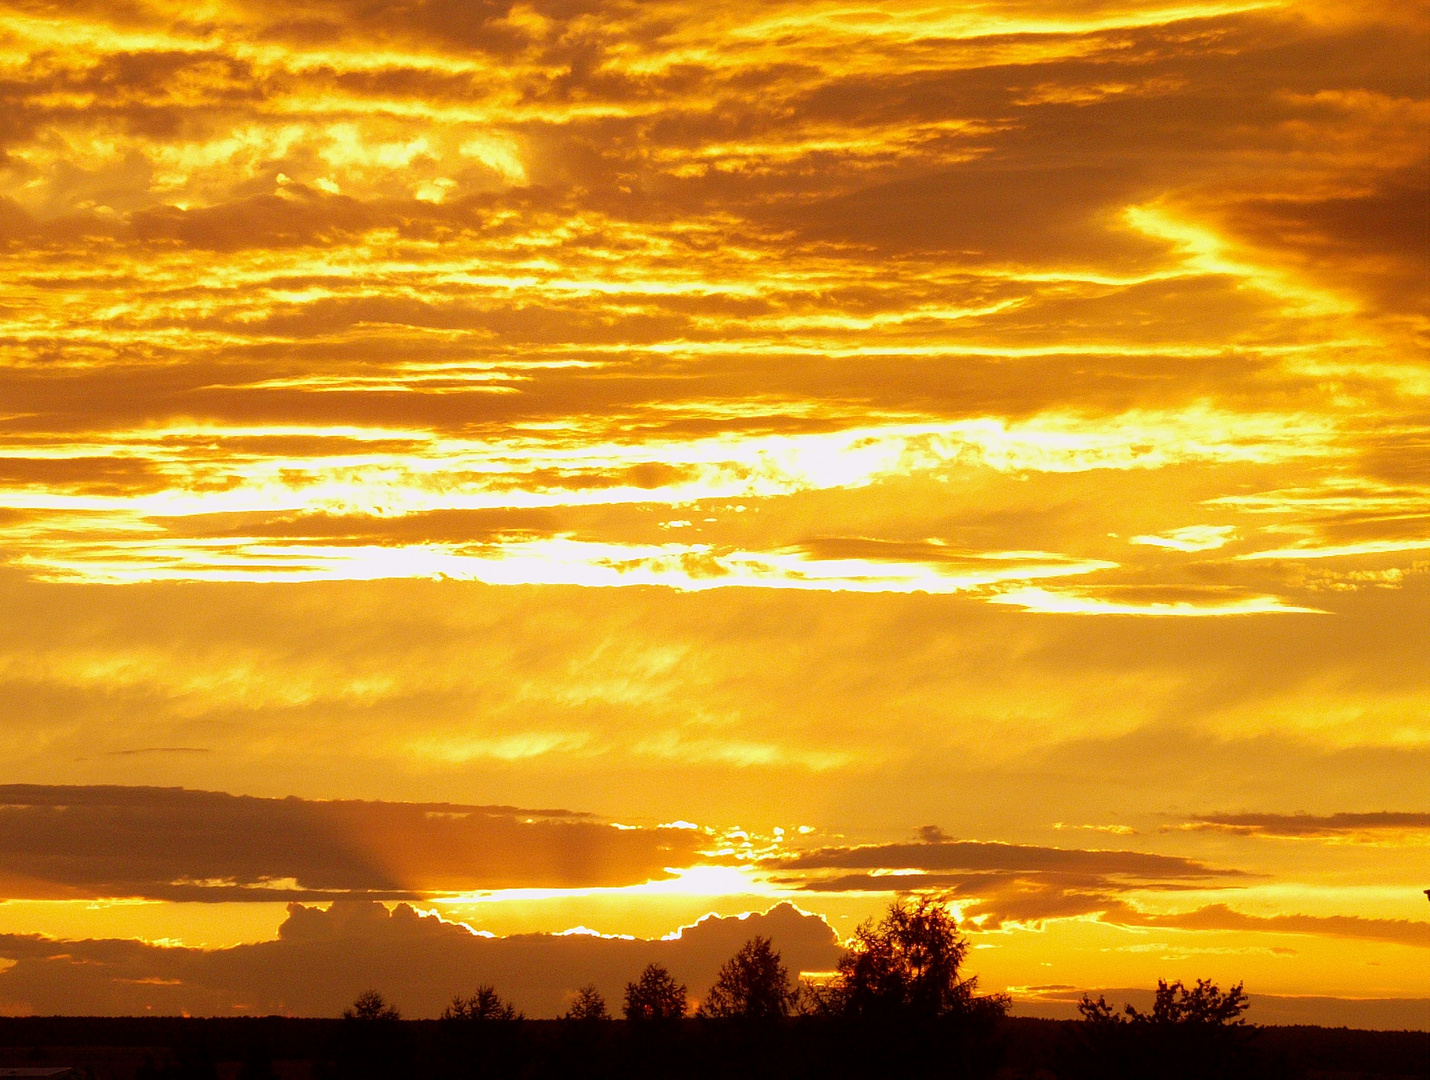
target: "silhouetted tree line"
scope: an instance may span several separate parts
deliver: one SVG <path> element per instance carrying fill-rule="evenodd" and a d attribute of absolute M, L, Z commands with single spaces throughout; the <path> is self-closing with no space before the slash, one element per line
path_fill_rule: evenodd
<path fill-rule="evenodd" d="M 581 987 L 559 1025 L 530 1024 L 490 985 L 453 1000 L 420 1048 L 394 1007 L 376 992 L 364 993 L 348 1011 L 318 1080 L 374 1080 L 407 1076 L 459 1080 L 535 1077 L 737 1077 L 743 1080 L 887 1076 L 992 1077 L 1005 1057 L 1000 1025 L 1011 1004 L 1007 994 L 979 995 L 976 979 L 960 973 L 969 949 L 944 905 L 928 900 L 894 903 L 881 921 L 860 926 L 832 978 L 795 984 L 769 939 L 756 936 L 722 966 L 714 983 L 692 1013 L 689 992 L 662 965 L 652 964 L 626 986 L 621 1008 L 624 1024 L 611 1023 L 611 1009 L 595 986 Z M 1057 1054 L 1058 1075 L 1087 1079 L 1276 1077 L 1275 1065 L 1258 1056 L 1242 1016 L 1248 1004 L 1241 984 L 1224 993 L 1208 981 L 1193 988 L 1161 982 L 1150 1014 L 1084 998 L 1076 1034 Z"/>
<path fill-rule="evenodd" d="M 374 990 L 362 994 L 348 1011 L 320 1080 L 357 1080 L 428 1075 L 449 1080 L 535 1076 L 828 1077 L 935 1071 L 949 1077 L 989 1075 L 997 1062 L 995 1028 L 1010 1006 L 1006 995 L 978 995 L 976 980 L 959 973 L 968 947 L 943 906 L 927 900 L 893 905 L 882 922 L 861 926 L 832 979 L 796 985 L 769 938 L 755 936 L 722 966 L 713 985 L 692 1013 L 689 991 L 661 964 L 651 964 L 626 986 L 621 1008 L 624 1024 L 609 1023 L 611 1009 L 594 985 L 579 989 L 554 1036 L 529 1023 L 492 986 L 480 986 L 470 998 L 456 998 L 444 1012 L 426 1054 L 420 1054 L 396 1009 Z"/>

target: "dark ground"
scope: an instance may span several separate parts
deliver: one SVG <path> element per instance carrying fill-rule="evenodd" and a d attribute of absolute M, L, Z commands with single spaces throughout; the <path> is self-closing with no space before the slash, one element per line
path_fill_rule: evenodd
<path fill-rule="evenodd" d="M 1002 1080 L 1062 1080 L 1075 1077 L 1263 1077 L 1273 1080 L 1353 1080 L 1359 1078 L 1430 1080 L 1430 1033 L 1294 1027 L 1248 1028 L 1238 1033 L 1235 1065 L 1197 1065 L 1193 1048 L 1159 1046 L 1156 1063 L 1090 1042 L 1086 1028 L 1073 1022 L 1009 1017 L 988 1031 L 929 1024 L 860 1029 L 827 1021 L 797 1020 L 766 1028 L 686 1020 L 676 1025 L 576 1024 L 557 1020 L 457 1025 L 435 1021 L 375 1022 L 274 1018 L 49 1018 L 0 1018 L 0 1067 L 76 1066 L 82 1076 L 103 1080 L 372 1080 L 380 1078 L 675 1077 L 718 1078 L 879 1076 L 996 1077 Z"/>

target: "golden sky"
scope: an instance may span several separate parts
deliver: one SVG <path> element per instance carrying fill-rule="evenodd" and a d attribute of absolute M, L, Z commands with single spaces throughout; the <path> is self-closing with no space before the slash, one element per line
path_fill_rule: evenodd
<path fill-rule="evenodd" d="M 557 1011 L 585 962 L 617 984 L 663 948 L 697 980 L 748 924 L 697 919 L 765 911 L 809 971 L 829 966 L 833 941 L 905 889 L 933 889 L 957 905 L 983 985 L 1055 1013 L 1074 990 L 1211 976 L 1264 995 L 1263 1018 L 1301 998 L 1371 999 L 1356 1022 L 1430 1025 L 1430 648 L 1430 14 L 1406 2 L 670 2 L 9 0 L 0 17 L 0 786 L 0 1011 L 334 1010 L 419 937 L 459 989 L 504 973 L 530 1012 Z M 343 939 L 322 998 L 283 950 Z M 527 947 L 554 973 L 544 984 L 522 982 Z M 133 965 L 110 978 L 74 942 Z"/>

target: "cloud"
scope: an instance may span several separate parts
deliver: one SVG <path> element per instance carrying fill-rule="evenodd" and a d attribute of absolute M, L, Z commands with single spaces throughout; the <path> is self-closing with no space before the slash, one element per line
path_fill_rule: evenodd
<path fill-rule="evenodd" d="M 1128 543 L 1160 547 L 1187 552 L 1194 552 L 1218 549 L 1235 538 L 1235 528 L 1230 526 L 1203 526 L 1182 527 L 1157 536 L 1134 536 Z"/>
<path fill-rule="evenodd" d="M 1326 936 L 1430 948 L 1430 921 L 1382 919 L 1340 915 L 1324 916 L 1293 914 L 1263 916 L 1247 914 L 1233 910 L 1224 904 L 1212 904 L 1181 914 L 1142 914 L 1125 909 L 1106 913 L 1105 921 L 1132 926 L 1152 926 L 1201 931 L 1251 931 L 1259 933 Z"/>
<path fill-rule="evenodd" d="M 1005 843 L 945 840 L 936 842 L 825 848 L 784 859 L 780 865 L 792 869 L 892 869 L 911 868 L 929 871 L 952 870 L 1064 871 L 1174 879 L 1205 879 L 1237 873 L 1219 870 L 1190 859 L 1142 852 L 1053 848 Z"/>
<path fill-rule="evenodd" d="M 481 983 L 493 983 L 531 1017 L 550 1017 L 563 1012 L 577 987 L 593 982 L 618 1012 L 624 987 L 649 963 L 662 963 L 699 998 L 714 981 L 719 966 L 755 935 L 770 937 L 791 972 L 831 970 L 841 953 L 834 933 L 824 921 L 784 903 L 762 914 L 723 918 L 711 915 L 663 940 L 600 937 L 584 933 L 483 936 L 402 903 L 390 910 L 375 902 L 340 901 L 325 910 L 292 903 L 277 940 L 216 950 L 160 946 L 119 940 L 60 941 L 14 935 L 0 936 L 0 957 L 15 962 L 0 972 L 0 1007 L 8 1012 L 95 1015 L 186 1012 L 196 1015 L 270 1014 L 335 1016 L 363 990 L 377 987 L 409 1017 L 436 1017 L 455 994 L 469 994 Z"/>
<path fill-rule="evenodd" d="M 938 819 L 955 835 L 1038 842 L 1049 822 L 1127 821 L 1144 835 L 1198 807 L 1420 806 L 1430 742 L 1426 641 L 1430 434 L 1424 364 L 1425 13 L 1413 4 L 1186 7 L 1035 0 L 830 11 L 810 3 L 401 2 L 224 0 L 203 9 L 76 0 L 7 20 L 0 85 L 0 694 L 8 781 L 182 785 L 313 799 L 252 810 L 273 839 L 244 834 L 237 810 L 183 804 L 224 841 L 214 853 L 152 807 L 181 842 L 177 862 L 142 837 L 134 808 L 117 807 L 110 864 L 96 810 L 68 811 L 88 849 L 41 844 L 48 807 L 6 813 L 17 839 L 6 888 L 20 895 L 414 896 L 427 887 L 497 881 L 638 881 L 695 857 L 655 829 L 610 845 L 602 820 L 483 812 L 443 825 L 316 798 L 597 806 L 622 820 L 847 824 L 848 846 Z M 1173 866 L 1029 864 L 984 851 L 984 865 L 920 869 L 986 921 L 1105 907 L 1137 883 L 1169 892 L 1202 881 Z M 1360 849 L 1242 844 L 1246 874 L 1338 876 Z M 884 889 L 890 866 L 787 870 L 814 888 Z M 1210 830 L 1161 835 L 1158 848 L 1214 869 L 1220 835 Z M 1380 828 L 1375 876 L 1389 883 L 1414 852 Z M 443 871 L 439 838 L 467 861 Z"/>
<path fill-rule="evenodd" d="M 616 829 L 587 815 L 567 811 L 453 804 L 270 799 L 182 789 L 0 785 L 0 889 L 7 898 L 126 897 L 197 901 L 328 899 L 353 895 L 387 899 L 510 888 L 560 888 L 629 885 L 670 876 L 669 868 L 690 865 L 704 834 L 686 829 Z"/>
<path fill-rule="evenodd" d="M 1423 253 L 1430 234 L 1430 179 L 1430 166 L 1424 160 L 1377 177 L 1374 181 L 1316 195 L 1256 197 L 1230 203 L 1223 211 L 1223 219 L 1232 230 L 1265 248 L 1294 259 L 1311 273 L 1340 285 L 1353 284 L 1383 311 L 1398 311 L 1425 305 L 1427 298 Z M 1325 93 L 1316 96 L 1323 110 L 1392 110 L 1408 106 L 1407 100 L 1367 95 Z"/>
<path fill-rule="evenodd" d="M 1405 832 L 1409 833 L 1430 831 L 1430 813 L 1398 812 L 1363 812 L 1322 815 L 1300 814 L 1252 813 L 1197 816 L 1181 824 L 1163 828 L 1191 831 L 1213 831 L 1279 838 L 1333 838 Z"/>
<path fill-rule="evenodd" d="M 1124 907 L 1124 893 L 1228 887 L 1249 876 L 1237 869 L 1212 867 L 1193 859 L 1133 851 L 1052 848 L 1013 844 L 948 840 L 932 837 L 922 843 L 831 847 L 771 860 L 767 865 L 782 884 L 816 893 L 856 893 L 931 892 L 957 902 L 968 929 L 994 930 L 1009 922 L 1040 925 L 1044 920 L 1096 914 Z"/>
<path fill-rule="evenodd" d="M 790 875 L 780 879 L 784 884 L 816 893 L 926 891 L 957 903 L 968 931 L 977 932 L 1000 929 L 1010 923 L 1037 926 L 1050 919 L 1092 916 L 1110 925 L 1340 937 L 1430 948 L 1430 922 L 1339 915 L 1315 916 L 1298 914 L 1248 915 L 1219 902 L 1176 914 L 1145 910 L 1146 895 L 1245 886 L 1256 876 L 1234 868 L 1214 868 L 1196 860 L 1141 852 L 1050 848 L 1009 844 L 934 840 L 923 843 L 824 848 L 771 861 L 771 869 Z M 1374 818 L 1387 817 L 1420 820 L 1418 815 L 1365 815 Z M 863 873 L 820 874 L 830 870 L 859 870 Z M 1127 895 L 1132 893 L 1142 894 L 1135 904 Z"/>
<path fill-rule="evenodd" d="M 299 579 L 470 573 L 485 580 L 560 583 L 593 575 L 592 560 L 536 560 L 513 578 L 452 527 L 457 515 L 480 509 L 551 509 L 550 538 L 575 533 L 566 519 L 591 505 L 662 504 L 670 513 L 698 498 L 760 498 L 780 534 L 748 546 L 721 535 L 714 548 L 753 559 L 752 587 L 947 587 L 916 546 L 973 511 L 927 499 L 894 516 L 857 493 L 904 478 L 1009 500 L 1030 471 L 1202 468 L 1199 488 L 1104 477 L 1053 535 L 1023 545 L 987 526 L 970 558 L 1029 551 L 1191 599 L 1142 603 L 1103 592 L 1023 589 L 1009 602 L 1030 612 L 1228 617 L 1313 609 L 1284 567 L 1229 567 L 1212 535 L 1185 532 L 1207 493 L 1245 492 L 1242 465 L 1276 463 L 1311 483 L 1359 472 L 1413 475 L 1425 427 L 1393 373 L 1415 363 L 1391 321 L 1408 319 L 1424 147 L 1404 15 L 1365 11 L 1354 25 L 1266 11 L 1184 14 L 1023 6 L 826 19 L 796 4 L 721 9 L 499 4 L 475 14 L 436 1 L 412 6 L 325 4 L 303 20 L 267 3 L 224 3 L 201 29 L 158 8 L 54 10 L 17 24 L 5 113 L 4 230 L 29 302 L 0 321 L 0 340 L 22 360 L 1 373 L 0 498 L 32 515 L 1 535 L 18 566 L 46 580 Z M 841 537 L 809 524 L 794 497 L 810 489 L 840 493 L 850 529 L 903 574 L 787 572 L 773 562 Z M 1400 575 L 1417 550 L 1412 522 L 1362 518 L 1364 548 L 1263 537 L 1245 505 L 1223 526 L 1242 554 L 1387 552 Z M 288 528 L 286 544 L 200 542 L 213 518 L 232 512 L 252 522 L 346 518 L 377 550 L 346 559 Z M 652 569 L 610 522 L 586 518 L 580 539 Z M 1372 314 L 1344 296 L 1350 264 L 1358 280 L 1389 282 Z M 444 515 L 448 549 L 409 539 L 424 515 Z M 328 451 L 256 429 L 303 423 Z M 685 585 L 742 575 L 626 574 Z M 202 435 L 181 440 L 173 429 L 198 419 Z M 1308 514 L 1279 525 L 1315 529 Z"/>

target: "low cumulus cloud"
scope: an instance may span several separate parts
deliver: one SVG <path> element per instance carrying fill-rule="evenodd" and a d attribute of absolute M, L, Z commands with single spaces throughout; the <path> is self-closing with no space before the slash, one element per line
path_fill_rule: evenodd
<path fill-rule="evenodd" d="M 276 940 L 216 950 L 162 946 L 123 940 L 58 941 L 29 936 L 0 936 L 0 962 L 11 961 L 0 974 L 0 1012 L 107 1015 L 188 1012 L 195 1015 L 272 1014 L 333 1016 L 365 989 L 377 987 L 411 1018 L 436 1016 L 455 994 L 467 994 L 483 983 L 493 983 L 531 1017 L 550 1017 L 565 1011 L 576 988 L 593 982 L 617 1010 L 625 984 L 650 963 L 663 963 L 697 1000 L 714 981 L 720 965 L 756 934 L 771 938 L 791 972 L 830 970 L 841 955 L 835 932 L 821 919 L 783 903 L 762 914 L 733 917 L 709 916 L 664 940 L 606 937 L 580 932 L 489 937 L 400 903 L 390 910 L 375 901 L 340 901 L 325 910 L 293 903 Z"/>
<path fill-rule="evenodd" d="M 0 785 L 0 895 L 6 898 L 135 897 L 168 900 L 317 900 L 351 896 L 393 900 L 442 893 L 526 887 L 592 887 L 630 885 L 669 876 L 668 869 L 694 862 L 704 834 L 685 828 L 616 828 L 589 815 L 559 809 L 525 810 L 509 806 L 257 798 L 216 792 L 147 787 Z"/>

